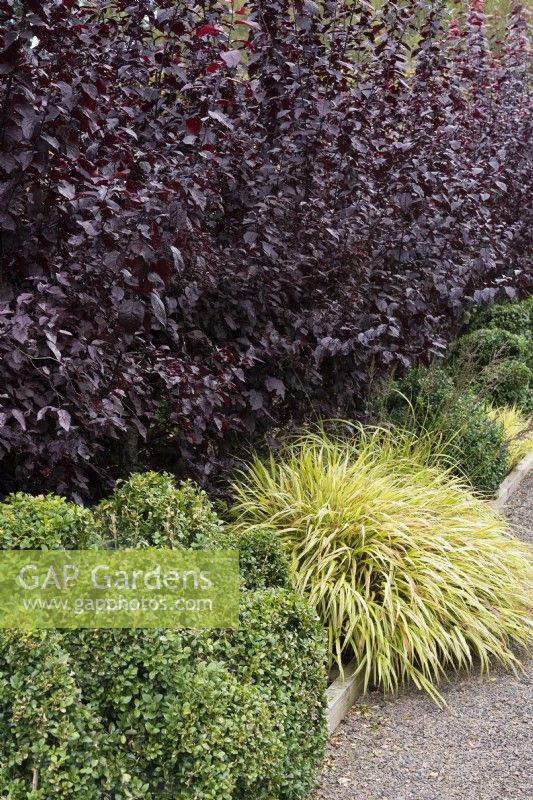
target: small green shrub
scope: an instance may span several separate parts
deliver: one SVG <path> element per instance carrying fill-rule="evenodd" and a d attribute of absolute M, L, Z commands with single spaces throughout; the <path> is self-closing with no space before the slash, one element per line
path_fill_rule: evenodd
<path fill-rule="evenodd" d="M 510 359 L 486 366 L 473 381 L 472 386 L 481 398 L 497 406 L 516 405 L 527 409 L 530 399 L 530 393 L 533 388 L 533 371 L 524 363 L 515 359 Z"/>
<path fill-rule="evenodd" d="M 10 800 L 46 800 L 53 795 L 74 800 L 100 800 L 107 795 L 128 800 L 250 800 L 303 800 L 312 788 L 325 745 L 325 654 L 322 631 L 310 606 L 287 590 L 244 592 L 239 629 L 224 631 L 174 631 L 109 630 L 23 635 L 16 632 L 0 633 L 0 778 Z M 38 793 L 29 795 L 35 767 L 39 774 Z"/>
<path fill-rule="evenodd" d="M 323 752 L 326 737 L 324 692 L 326 655 L 323 636 L 314 610 L 292 593 L 282 590 L 270 590 L 245 594 L 241 610 L 241 624 L 238 630 L 221 632 L 219 636 L 200 636 L 190 645 L 198 658 L 223 662 L 244 683 L 259 686 L 267 699 L 269 707 L 276 710 L 273 720 L 275 734 L 282 747 L 282 754 L 274 784 L 277 788 L 273 794 L 264 778 L 257 780 L 248 793 L 243 792 L 242 799 L 267 800 L 280 797 L 284 800 L 296 800 L 307 797 L 313 785 Z M 241 793 L 235 796 L 241 800 Z"/>
<path fill-rule="evenodd" d="M 226 549 L 239 551 L 239 563 L 241 578 L 246 589 L 253 590 L 273 588 L 289 588 L 291 584 L 290 576 L 289 563 L 282 545 L 278 538 L 272 535 L 271 531 L 254 528 L 240 530 L 228 526 L 223 532 L 217 532 L 216 537 L 201 537 L 196 544 L 203 549 Z"/>
<path fill-rule="evenodd" d="M 533 337 L 533 303 L 530 298 L 524 301 L 500 304 L 496 304 L 481 310 L 475 314 L 470 326 L 471 331 L 481 328 L 487 328 L 500 329 L 511 333 L 528 337 Z"/>
<path fill-rule="evenodd" d="M 417 428 L 427 427 L 431 428 L 434 420 L 442 415 L 443 411 L 455 403 L 456 392 L 453 379 L 443 368 L 435 368 L 429 369 L 418 366 L 409 371 L 401 380 L 390 382 L 377 404 L 377 409 L 380 416 L 388 421 L 405 427 L 410 417 Z"/>
<path fill-rule="evenodd" d="M 55 631 L 26 634 L 15 631 L 0 631 L 0 796 L 12 800 L 47 800 L 53 796 L 65 800 L 101 800 L 94 778 L 99 774 L 99 752 L 103 743 L 99 721 L 92 707 L 84 703 L 68 655 L 64 649 L 62 635 Z"/>
<path fill-rule="evenodd" d="M 128 548 L 143 547 L 179 548 L 191 547 L 199 537 L 215 537 L 222 529 L 222 524 L 205 492 L 190 481 L 182 482 L 178 488 L 173 477 L 167 473 L 146 472 L 133 474 L 127 481 L 119 481 L 112 495 L 100 503 L 94 511 L 102 542 L 107 546 Z"/>
<path fill-rule="evenodd" d="M 531 295 L 525 299 L 521 301 L 521 303 L 526 310 L 531 314 L 529 315 L 533 315 L 533 295 Z M 530 321 L 532 318 L 532 316 L 530 316 Z"/>
<path fill-rule="evenodd" d="M 414 369 L 398 382 L 390 385 L 381 403 L 381 420 L 411 431 L 424 438 L 436 462 L 449 468 L 457 475 L 466 479 L 478 491 L 490 493 L 495 491 L 506 474 L 508 461 L 508 447 L 503 427 L 489 416 L 483 404 L 470 395 L 458 392 L 451 377 L 442 368 L 426 369 L 418 367 Z"/>
<path fill-rule="evenodd" d="M 283 768 L 283 741 L 275 727 L 277 710 L 269 706 L 263 690 L 250 683 L 243 684 L 223 666 L 215 664 L 197 664 L 195 680 L 185 687 L 186 703 L 176 725 L 168 730 L 168 743 L 180 742 L 181 753 L 177 759 L 174 755 L 175 780 L 180 785 L 178 797 L 188 800 L 245 800 L 250 797 L 267 799 L 280 797 L 280 774 Z M 177 795 L 168 793 L 168 800 L 172 800 Z"/>
<path fill-rule="evenodd" d="M 206 493 L 192 482 L 183 482 L 177 487 L 173 477 L 166 473 L 134 473 L 127 481 L 119 482 L 111 497 L 101 502 L 94 512 L 101 541 L 114 547 L 151 547 L 213 549 L 238 549 L 240 553 L 240 572 L 245 587 L 249 589 L 261 589 L 273 587 L 286 587 L 290 585 L 288 561 L 278 540 L 265 530 L 237 531 L 223 525 Z"/>
<path fill-rule="evenodd" d="M 526 362 L 531 359 L 531 343 L 523 335 L 519 335 L 497 328 L 480 328 L 462 336 L 455 342 L 450 351 L 449 366 L 454 374 L 460 376 L 464 375 L 468 378 L 477 374 L 479 370 L 493 363 L 508 359 L 516 359 Z"/>
<path fill-rule="evenodd" d="M 8 496 L 0 506 L 0 549 L 82 549 L 88 547 L 94 536 L 94 524 L 91 512 L 55 495 L 42 495 L 34 496 L 23 493 L 16 493 Z"/>
<path fill-rule="evenodd" d="M 194 642 L 202 636 L 215 638 L 219 633 L 136 631 L 82 631 L 65 635 L 64 641 L 79 677 L 83 698 L 87 698 L 100 719 L 104 735 L 100 751 L 102 769 L 95 782 L 102 794 L 123 785 L 124 797 L 154 799 L 179 797 L 195 800 L 234 800 L 238 786 L 247 787 L 257 776 L 273 789 L 278 776 L 283 749 L 276 734 L 274 722 L 276 709 L 271 708 L 262 687 L 238 680 L 237 675 L 220 660 L 201 661 Z"/>
<path fill-rule="evenodd" d="M 491 418 L 485 408 L 473 398 L 466 395 L 458 398 L 454 405 L 441 417 L 439 424 L 441 454 L 443 464 L 448 461 L 454 474 L 466 478 L 473 488 L 481 492 L 491 494 L 495 492 L 508 471 L 509 447 L 503 426 L 498 421 Z"/>
<path fill-rule="evenodd" d="M 50 633 L 27 636 L 12 633 L 0 635 L 0 713 L 2 789 L 8 790 L 10 800 L 48 800 L 51 796 L 84 800 L 99 800 L 107 796 L 129 800 L 170 800 L 177 797 L 193 800 L 235 800 L 234 790 L 240 780 L 245 786 L 258 771 L 268 782 L 270 771 L 278 772 L 282 750 L 272 723 L 273 712 L 259 689 L 250 684 L 241 684 L 222 663 L 200 664 L 191 654 L 182 636 L 174 633 L 135 631 L 84 631 L 60 636 Z M 37 769 L 37 792 L 30 792 Z"/>
<path fill-rule="evenodd" d="M 462 483 L 428 464 L 425 446 L 419 453 L 415 437 L 379 430 L 359 432 L 359 438 L 345 441 L 320 434 L 304 436 L 264 463 L 257 457 L 233 487 L 237 523 L 269 528 L 280 537 L 291 556 L 298 588 L 318 613 L 328 632 L 331 661 L 355 654 L 366 685 L 376 684 L 388 692 L 411 680 L 439 700 L 435 686 L 446 668 L 472 667 L 477 659 L 485 670 L 493 658 L 512 668 L 518 663 L 512 645 L 525 646 L 530 642 L 531 586 L 533 579 L 530 547 L 506 535 L 503 521 L 487 503 L 465 490 Z"/>

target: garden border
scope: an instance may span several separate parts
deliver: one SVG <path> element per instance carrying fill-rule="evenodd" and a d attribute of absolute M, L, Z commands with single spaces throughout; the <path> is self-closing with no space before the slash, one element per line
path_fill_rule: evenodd
<path fill-rule="evenodd" d="M 327 712 L 328 734 L 332 735 L 338 727 L 354 703 L 363 694 L 363 679 L 362 674 L 356 674 L 356 661 L 352 660 L 344 671 L 344 676 L 336 679 L 327 689 Z M 510 498 L 533 468 L 533 452 L 525 456 L 519 463 L 506 477 L 501 484 L 496 497 L 492 504 L 497 510 L 502 510 Z"/>

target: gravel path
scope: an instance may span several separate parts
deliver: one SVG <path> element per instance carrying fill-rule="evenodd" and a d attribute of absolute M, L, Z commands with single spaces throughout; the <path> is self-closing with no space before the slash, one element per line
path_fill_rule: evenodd
<path fill-rule="evenodd" d="M 464 674 L 455 676 L 440 689 L 449 705 L 440 710 L 424 695 L 410 688 L 395 699 L 385 701 L 379 693 L 371 693 L 357 704 L 330 741 L 322 776 L 314 800 L 533 800 L 533 659 L 525 664 L 525 673 L 518 676 L 497 670 L 488 678 Z M 512 497 L 507 512 L 518 536 L 533 542 L 533 472 Z"/>

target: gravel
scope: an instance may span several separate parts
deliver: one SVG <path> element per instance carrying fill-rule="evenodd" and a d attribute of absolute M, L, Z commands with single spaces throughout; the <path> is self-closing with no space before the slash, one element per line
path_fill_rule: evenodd
<path fill-rule="evenodd" d="M 533 659 L 525 662 L 525 672 L 516 676 L 497 668 L 488 678 L 459 672 L 440 688 L 448 706 L 440 710 L 426 695 L 414 689 L 407 690 L 394 699 L 386 700 L 377 692 L 371 693 L 355 706 L 330 741 L 322 775 L 313 800 L 533 800 Z M 506 512 L 518 536 L 533 542 L 533 472 L 511 498 Z"/>

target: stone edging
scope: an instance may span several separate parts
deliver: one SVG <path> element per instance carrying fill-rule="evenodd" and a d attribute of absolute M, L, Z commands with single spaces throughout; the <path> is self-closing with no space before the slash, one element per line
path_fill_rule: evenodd
<path fill-rule="evenodd" d="M 345 669 L 343 678 L 338 677 L 329 687 L 327 691 L 327 719 L 329 736 L 335 731 L 355 701 L 363 693 L 363 679 L 361 675 L 355 675 L 356 665 L 355 659 Z M 533 452 L 527 455 L 511 472 L 504 480 L 500 486 L 496 499 L 492 504 L 497 510 L 502 510 L 512 495 L 518 488 L 521 483 L 533 468 Z"/>

